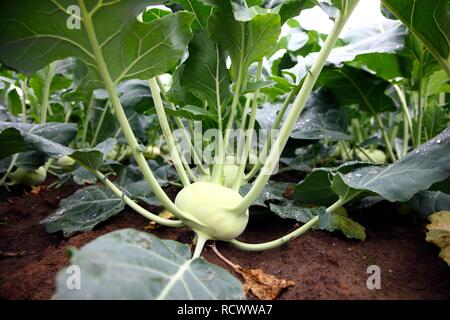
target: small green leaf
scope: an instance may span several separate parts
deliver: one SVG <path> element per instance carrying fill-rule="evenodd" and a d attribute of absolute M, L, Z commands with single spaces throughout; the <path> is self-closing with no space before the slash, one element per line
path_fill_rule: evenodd
<path fill-rule="evenodd" d="M 92 230 L 98 224 L 116 215 L 124 209 L 125 205 L 121 198 L 118 197 L 105 187 L 94 186 L 90 186 L 79 190 L 68 198 L 61 201 L 59 209 L 40 222 L 45 228 L 47 232 L 52 233 L 63 230 L 64 236 L 69 237 L 78 232 L 83 232 Z"/>
<path fill-rule="evenodd" d="M 351 239 L 355 239 L 363 241 L 366 239 L 365 228 L 358 223 L 352 220 L 347 217 L 337 214 L 330 213 L 323 209 L 319 217 L 319 228 L 327 231 L 332 232 L 338 230 L 342 232 L 347 238 Z"/>

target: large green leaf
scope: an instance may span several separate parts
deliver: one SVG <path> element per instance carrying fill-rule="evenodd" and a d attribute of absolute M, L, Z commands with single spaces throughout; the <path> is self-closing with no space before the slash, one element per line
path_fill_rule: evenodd
<path fill-rule="evenodd" d="M 326 67 L 321 74 L 318 83 L 330 89 L 341 104 L 346 105 L 358 104 L 366 111 L 372 114 L 388 111 L 396 111 L 394 101 L 385 93 L 390 84 L 386 81 L 373 75 L 368 72 L 347 66 L 340 68 Z"/>
<path fill-rule="evenodd" d="M 29 151 L 37 151 L 50 157 L 59 157 L 71 154 L 72 150 L 66 146 L 74 139 L 77 131 L 77 124 L 49 123 L 41 125 L 25 124 L 17 122 L 0 122 L 0 129 L 1 133 L 0 144 L 0 159 L 11 155 L 15 153 Z"/>
<path fill-rule="evenodd" d="M 235 16 L 230 8 L 227 8 L 219 10 L 210 17 L 208 21 L 208 32 L 211 38 L 222 46 L 229 54 L 231 59 L 233 75 L 237 78 L 239 67 L 246 71 L 251 63 L 260 60 L 265 56 L 271 54 L 275 48 L 281 29 L 280 20 L 280 16 L 274 13 L 258 14 L 248 21 L 239 21 L 235 20 Z"/>
<path fill-rule="evenodd" d="M 450 70 L 448 59 L 450 51 L 450 21 L 448 11 L 448 0 L 412 0 L 408 1 L 402 0 L 382 0 L 384 5 L 399 19 L 409 28 L 416 37 L 420 39 L 427 48 L 441 64 L 446 64 L 448 69 Z"/>
<path fill-rule="evenodd" d="M 209 39 L 208 34 L 204 31 L 197 31 L 189 45 L 189 58 L 186 60 L 181 79 L 181 85 L 198 97 L 208 102 L 208 106 L 215 112 L 228 100 L 231 95 L 229 87 L 230 81 L 225 62 L 226 57 L 224 52 L 216 43 Z"/>
<path fill-rule="evenodd" d="M 169 240 L 161 240 L 150 234 L 130 229 L 123 229 L 108 234 L 98 238 L 75 252 L 71 260 L 72 264 L 78 266 L 81 272 L 81 285 L 79 290 L 71 290 L 66 286 L 70 273 L 61 271 L 57 278 L 55 299 L 135 299 L 144 300 L 154 299 L 171 300 L 244 299 L 244 292 L 241 283 L 235 278 L 223 269 L 207 262 L 202 258 L 191 259 L 191 253 L 188 245 Z"/>
<path fill-rule="evenodd" d="M 386 20 L 379 21 L 379 23 L 365 26 L 361 28 L 356 28 L 347 33 L 343 41 L 346 41 L 346 45 L 332 49 L 327 61 L 335 65 L 341 65 L 342 63 L 352 61 L 360 55 L 383 53 L 387 53 L 394 54 L 400 51 L 403 47 L 404 42 L 405 28 L 398 21 Z"/>
<path fill-rule="evenodd" d="M 44 219 L 40 222 L 45 228 L 47 232 L 52 233 L 63 230 L 64 236 L 69 237 L 75 233 L 79 232 L 90 231 L 98 224 L 116 215 L 124 209 L 125 205 L 122 199 L 118 197 L 105 187 L 95 186 L 90 186 L 79 190 L 68 198 L 61 201 L 59 209 Z"/>
<path fill-rule="evenodd" d="M 450 127 L 437 136 L 423 145 L 412 151 L 400 160 L 388 166 L 384 166 L 378 167 L 372 166 L 361 168 L 346 174 L 340 174 L 343 181 L 350 187 L 354 189 L 375 192 L 391 202 L 405 202 L 409 200 L 419 191 L 426 190 L 435 183 L 446 179 L 450 174 L 450 163 L 447 158 L 450 153 Z"/>
<path fill-rule="evenodd" d="M 113 82 L 117 84 L 122 81 L 130 79 L 147 79 L 171 69 L 181 58 L 192 35 L 190 27 L 194 17 L 191 13 L 183 12 L 172 14 L 148 23 L 139 22 L 137 17 L 147 6 L 164 2 L 156 0 L 122 0 L 111 2 L 106 2 L 99 0 L 79 0 L 80 7 L 85 6 L 93 21 L 96 37 Z M 84 62 L 85 68 L 80 80 L 84 89 L 101 87 L 102 85 L 97 68 L 98 62 L 88 38 L 84 22 L 87 17 L 80 17 L 83 19 L 79 29 L 67 28 L 68 20 L 76 18 L 70 16 L 65 9 L 74 4 L 73 0 L 43 0 L 38 2 L 33 0 L 23 0 L 18 7 L 17 1 L 7 0 L 0 3 L 0 60 L 20 71 L 28 74 L 33 73 L 53 61 L 69 57 L 76 57 Z"/>

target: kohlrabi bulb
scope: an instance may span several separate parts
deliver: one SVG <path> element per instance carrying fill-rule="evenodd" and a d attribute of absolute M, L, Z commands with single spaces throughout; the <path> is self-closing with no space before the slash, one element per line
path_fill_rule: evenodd
<path fill-rule="evenodd" d="M 235 164 L 224 164 L 223 169 L 223 179 L 224 177 L 223 183 L 227 188 L 231 188 L 238 177 L 239 169 L 239 165 Z"/>
<path fill-rule="evenodd" d="M 66 171 L 72 171 L 74 170 L 75 160 L 68 156 L 64 156 L 58 159 L 58 165 L 61 166 L 62 169 Z"/>
<path fill-rule="evenodd" d="M 9 175 L 9 177 L 12 181 L 15 184 L 26 185 L 31 187 L 34 186 L 38 185 L 45 181 L 46 177 L 46 172 L 45 168 L 41 166 L 36 170 L 32 171 L 28 171 L 24 169 L 20 168 L 18 168 L 13 172 Z"/>
<path fill-rule="evenodd" d="M 175 200 L 175 203 L 179 209 L 189 214 L 204 224 L 204 226 L 200 226 L 194 222 L 190 221 L 182 221 L 188 226 L 197 232 L 212 240 L 231 240 L 239 236 L 245 229 L 247 225 L 249 216 L 247 209 L 243 212 L 233 212 L 231 209 L 237 206 L 244 198 L 237 192 L 221 185 L 208 182 L 196 182 L 185 187 L 180 191 Z"/>

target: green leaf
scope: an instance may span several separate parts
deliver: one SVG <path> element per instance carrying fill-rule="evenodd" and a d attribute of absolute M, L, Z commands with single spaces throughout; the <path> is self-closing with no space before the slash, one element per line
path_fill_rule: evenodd
<path fill-rule="evenodd" d="M 197 0 L 176 0 L 176 2 L 182 5 L 184 10 L 191 12 L 195 14 L 195 19 L 193 25 L 193 29 L 199 29 L 197 28 L 206 29 L 207 24 L 207 21 L 211 13 L 212 12 L 210 7 L 204 5 L 201 1 Z"/>
<path fill-rule="evenodd" d="M 405 202 L 409 200 L 419 191 L 426 190 L 435 183 L 446 179 L 450 174 L 450 164 L 448 160 L 448 156 L 450 152 L 450 126 L 446 130 L 431 140 L 409 153 L 400 160 L 388 166 L 379 166 L 381 167 L 370 166 L 358 169 L 345 175 L 340 174 L 344 182 L 350 187 L 354 189 L 371 191 L 378 194 L 391 202 Z"/>
<path fill-rule="evenodd" d="M 192 120 L 203 121 L 210 120 L 217 121 L 217 116 L 206 109 L 199 107 L 191 105 L 187 105 L 179 109 L 174 110 L 170 108 L 165 108 L 166 114 L 174 117 L 178 117 L 187 119 Z M 156 108 L 151 108 L 144 113 L 148 115 L 151 114 L 156 114 Z"/>
<path fill-rule="evenodd" d="M 62 156 L 71 154 L 72 150 L 66 146 L 74 139 L 77 131 L 77 124 L 49 123 L 38 125 L 26 124 L 15 122 L 0 122 L 0 131 L 6 131 L 6 133 L 2 133 L 0 141 L 0 159 L 18 152 L 31 151 L 37 151 L 52 158 L 58 158 Z"/>
<path fill-rule="evenodd" d="M 21 132 L 14 128 L 7 128 L 2 130 L 0 134 L 0 159 L 3 159 L 7 157 L 16 153 L 24 152 L 29 150 L 29 147 L 22 137 Z"/>
<path fill-rule="evenodd" d="M 16 89 L 14 88 L 8 92 L 8 107 L 12 115 L 17 116 L 22 112 L 21 101 L 21 99 Z"/>
<path fill-rule="evenodd" d="M 383 53 L 395 54 L 403 49 L 405 32 L 405 29 L 402 24 L 397 21 L 387 20 L 388 19 L 380 21 L 380 23 L 365 26 L 361 28 L 356 28 L 347 33 L 344 39 L 346 45 L 339 47 L 333 49 L 328 57 L 327 62 L 338 66 L 345 62 L 349 62 L 358 58 L 358 56 L 370 54 Z"/>
<path fill-rule="evenodd" d="M 303 207 L 291 201 L 284 201 L 280 203 L 270 203 L 270 210 L 279 216 L 284 219 L 293 219 L 301 223 L 305 223 L 309 221 L 314 217 L 320 214 L 326 208 L 322 207 Z"/>
<path fill-rule="evenodd" d="M 422 191 L 417 194 L 412 198 L 407 203 L 410 207 L 414 209 L 420 218 L 425 219 L 430 215 L 436 212 L 443 211 L 450 211 L 450 195 L 437 191 Z"/>
<path fill-rule="evenodd" d="M 216 43 L 209 39 L 208 34 L 204 30 L 195 32 L 193 40 L 189 43 L 189 58 L 186 60 L 181 79 L 181 85 L 199 98 L 208 102 L 208 106 L 215 112 L 228 101 L 231 95 L 229 87 L 230 81 L 225 62 L 226 57 L 224 52 Z"/>
<path fill-rule="evenodd" d="M 450 51 L 449 47 L 450 41 L 450 20 L 448 16 L 448 0 L 415 0 L 411 1 L 397 0 L 382 0 L 383 4 L 400 20 L 409 28 L 416 37 L 420 39 L 427 48 L 435 57 L 440 56 L 442 60 L 446 61 L 447 65 Z"/>
<path fill-rule="evenodd" d="M 142 21 L 148 23 L 161 18 L 165 16 L 170 15 L 172 12 L 170 10 L 166 10 L 159 8 L 150 8 L 143 13 L 142 17 Z"/>
<path fill-rule="evenodd" d="M 338 167 L 326 168 L 315 168 L 311 173 L 306 176 L 304 180 L 298 183 L 295 188 L 294 197 L 295 201 L 301 204 L 308 205 L 318 205 L 329 206 L 338 200 L 338 195 L 345 195 L 345 189 L 338 190 L 338 185 L 335 183 L 332 187 L 333 177 L 340 173 L 345 174 L 357 168 L 371 165 L 367 163 L 359 162 L 354 162 L 349 162 Z"/>
<path fill-rule="evenodd" d="M 71 263 L 81 268 L 81 290 L 69 290 L 66 284 L 70 273 L 61 270 L 57 278 L 55 299 L 137 299 L 142 300 L 157 299 L 170 300 L 245 299 L 242 285 L 238 280 L 223 269 L 207 262 L 202 258 L 190 259 L 191 253 L 188 245 L 170 240 L 161 240 L 150 234 L 130 229 L 122 229 L 100 237 L 76 251 L 71 259 Z M 127 281 L 122 281 L 125 273 Z"/>
<path fill-rule="evenodd" d="M 351 136 L 347 134 L 347 116 L 335 99 L 324 90 L 319 90 L 310 95 L 306 104 L 304 110 L 299 118 L 295 127 L 290 136 L 295 139 L 318 140 L 336 141 L 347 140 L 351 140 Z"/>
<path fill-rule="evenodd" d="M 373 114 L 389 111 L 396 111 L 395 102 L 385 93 L 390 83 L 367 72 L 346 66 L 341 68 L 334 68 L 326 67 L 320 76 L 318 83 L 330 89 L 338 101 L 343 105 L 359 104 L 366 112 Z"/>
<path fill-rule="evenodd" d="M 264 56 L 271 54 L 275 48 L 281 30 L 280 19 L 279 15 L 272 13 L 255 15 L 250 21 L 246 22 L 236 21 L 232 11 L 219 10 L 211 16 L 208 21 L 208 32 L 211 38 L 222 46 L 229 53 L 232 64 L 232 75 L 237 78 L 239 67 L 246 71 L 249 67 L 251 63 L 261 60 Z"/>
<path fill-rule="evenodd" d="M 109 138 L 104 141 L 93 148 L 83 149 L 77 150 L 70 155 L 74 159 L 80 163 L 85 167 L 95 170 L 99 169 L 103 163 L 105 159 L 106 154 L 112 151 L 117 143 L 117 140 L 113 138 Z"/>
<path fill-rule="evenodd" d="M 449 120 L 447 115 L 447 111 L 442 107 L 435 104 L 429 104 L 425 110 L 423 116 L 423 125 L 422 129 L 426 134 L 426 140 L 430 139 L 434 137 L 441 132 L 448 126 Z"/>
<path fill-rule="evenodd" d="M 125 208 L 124 202 L 107 188 L 98 186 L 90 186 L 77 191 L 70 197 L 61 201 L 59 209 L 44 219 L 40 222 L 45 228 L 47 232 L 52 233 L 59 231 L 63 231 L 65 237 L 69 237 L 78 232 L 83 232 L 92 230 L 98 224 L 116 215 Z"/>
<path fill-rule="evenodd" d="M 149 5 L 162 3 L 156 0 L 121 0 L 108 3 L 98 0 L 91 0 L 86 9 L 93 18 L 94 30 L 110 75 L 115 84 L 130 79 L 147 79 L 172 69 L 183 55 L 192 35 L 190 27 L 194 18 L 192 14 L 187 12 L 179 12 L 148 23 L 139 22 L 136 17 Z M 74 18 L 65 11 L 74 2 L 70 0 L 44 0 L 37 2 L 33 0 L 24 0 L 19 7 L 15 1 L 8 0 L 0 2 L 0 60 L 24 73 L 32 74 L 53 61 L 69 57 L 75 57 L 83 61 L 85 69 L 81 78 L 80 88 L 87 90 L 103 86 L 97 68 L 98 62 L 92 50 L 83 22 L 80 29 L 67 29 L 67 21 Z"/>
<path fill-rule="evenodd" d="M 180 105 L 188 105 L 203 106 L 203 102 L 181 85 L 181 79 L 185 65 L 181 64 L 175 71 L 172 78 L 172 83 L 171 87 L 166 94 L 169 101 L 175 104 Z"/>
<path fill-rule="evenodd" d="M 254 201 L 253 205 L 260 206 L 268 206 L 270 201 L 278 200 L 282 200 L 284 199 L 283 195 L 286 190 L 290 184 L 289 183 L 277 182 L 269 180 L 260 194 L 258 198 Z M 250 184 L 246 184 L 240 188 L 240 192 L 243 197 L 251 189 L 252 185 Z"/>
<path fill-rule="evenodd" d="M 332 232 L 338 230 L 342 232 L 347 238 L 351 239 L 355 239 L 363 241 L 366 239 L 365 229 L 363 226 L 347 217 L 338 214 L 330 213 L 323 209 L 319 217 L 319 228 L 327 231 Z"/>

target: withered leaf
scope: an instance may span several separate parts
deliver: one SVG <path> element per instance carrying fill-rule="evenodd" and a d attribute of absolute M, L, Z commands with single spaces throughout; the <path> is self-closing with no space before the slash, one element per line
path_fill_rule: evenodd
<path fill-rule="evenodd" d="M 443 211 L 432 214 L 428 217 L 432 224 L 427 225 L 428 232 L 426 236 L 426 241 L 433 243 L 441 248 L 440 256 L 450 267 L 450 211 Z"/>

